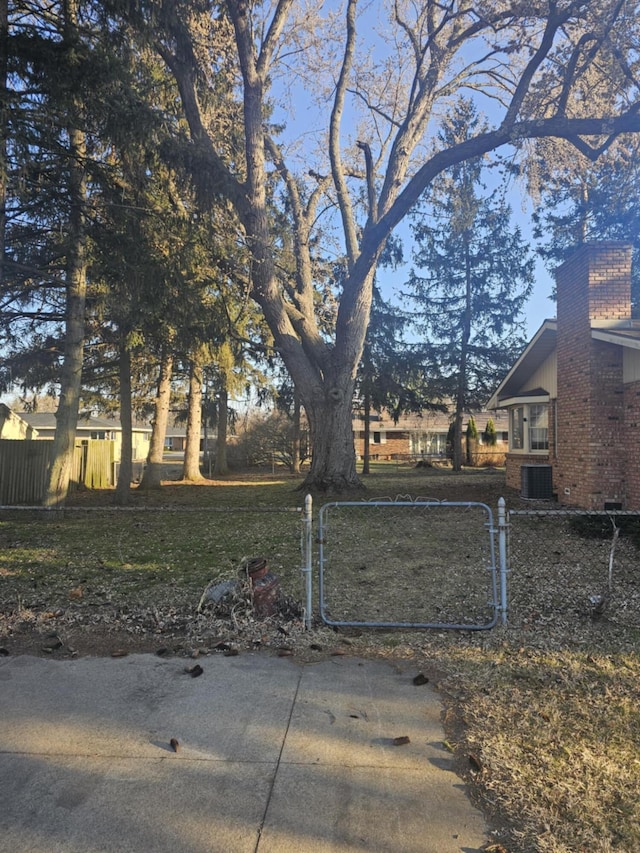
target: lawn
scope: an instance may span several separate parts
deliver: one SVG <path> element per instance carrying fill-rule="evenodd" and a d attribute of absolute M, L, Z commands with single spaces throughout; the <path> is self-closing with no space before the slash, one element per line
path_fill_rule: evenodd
<path fill-rule="evenodd" d="M 492 826 L 494 850 L 512 853 L 636 853 L 640 848 L 640 763 L 636 746 L 640 739 L 640 594 L 637 587 L 638 546 L 621 534 L 612 557 L 612 536 L 596 539 L 581 534 L 569 518 L 529 514 L 510 516 L 508 624 L 488 631 L 331 629 L 319 623 L 316 597 L 312 630 L 307 632 L 295 612 L 261 621 L 239 610 L 231 620 L 198 605 L 208 584 L 236 578 L 244 556 L 264 556 L 291 601 L 304 601 L 301 573 L 301 512 L 304 495 L 289 476 L 232 477 L 200 487 L 169 483 L 158 493 L 133 492 L 131 510 L 114 511 L 109 492 L 77 492 L 66 512 L 4 512 L 0 518 L 0 646 L 4 653 L 46 654 L 58 657 L 160 650 L 173 654 L 212 654 L 221 641 L 238 649 L 263 647 L 266 653 L 288 653 L 309 662 L 335 651 L 413 661 L 438 687 L 443 698 L 446 745 L 454 753 L 457 769 Z M 483 518 L 410 509 L 385 516 L 371 507 L 332 515 L 328 530 L 330 602 L 342 620 L 431 617 L 443 622 L 471 616 L 481 624 L 486 618 L 486 550 L 478 545 L 488 533 Z M 541 509 L 506 489 L 502 471 L 454 473 L 378 462 L 368 478 L 365 498 L 479 502 L 495 510 L 501 495 L 513 511 Z M 313 501 L 316 526 L 322 499 Z"/>

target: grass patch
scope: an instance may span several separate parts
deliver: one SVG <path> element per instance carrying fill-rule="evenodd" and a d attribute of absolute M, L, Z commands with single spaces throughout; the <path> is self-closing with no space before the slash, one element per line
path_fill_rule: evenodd
<path fill-rule="evenodd" d="M 640 595 L 637 582 L 637 551 L 629 538 L 616 544 L 612 591 L 603 614 L 589 611 L 590 596 L 607 588 L 610 539 L 587 538 L 566 519 L 513 519 L 509 551 L 509 625 L 487 632 L 366 631 L 347 634 L 354 653 L 409 660 L 433 674 L 445 702 L 446 740 L 454 751 L 459 771 L 490 819 L 495 842 L 511 853 L 637 853 L 640 848 L 640 762 L 636 746 L 640 738 Z M 288 595 L 301 598 L 300 515 L 287 509 L 301 506 L 304 498 L 294 479 L 265 477 L 261 479 L 239 478 L 198 486 L 168 485 L 159 493 L 134 492 L 132 512 L 97 511 L 110 503 L 110 493 L 84 492 L 73 498 L 79 509 L 62 514 L 4 513 L 0 520 L 0 643 L 16 651 L 41 647 L 25 645 L 30 634 L 82 625 L 88 637 L 99 625 L 125 625 L 134 637 L 146 630 L 164 642 L 179 643 L 178 631 L 193 625 L 202 590 L 211 580 L 234 578 L 243 556 L 265 556 Z M 387 606 L 391 565 L 400 603 L 419 604 L 442 586 L 440 566 L 447 554 L 435 540 L 428 519 L 394 518 L 392 524 L 368 512 L 358 515 L 355 527 L 335 525 L 333 536 L 354 548 L 354 558 L 333 563 L 336 609 L 349 589 L 366 591 L 367 603 Z M 487 503 L 494 511 L 502 494 L 510 508 L 518 508 L 519 498 L 505 489 L 503 473 L 467 471 L 458 474 L 391 463 L 374 463 L 366 497 L 416 498 Z M 449 527 L 448 572 L 453 599 L 465 584 L 468 528 Z M 328 649 L 336 635 L 316 623 L 312 633 L 288 639 L 302 657 L 312 644 Z M 409 544 L 424 527 L 425 543 L 419 566 Z M 424 583 L 432 551 L 434 556 L 433 579 Z M 471 753 L 481 765 L 469 763 Z"/>

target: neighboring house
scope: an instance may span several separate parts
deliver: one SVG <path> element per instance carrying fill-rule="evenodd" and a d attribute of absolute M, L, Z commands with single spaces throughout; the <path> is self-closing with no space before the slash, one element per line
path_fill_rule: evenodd
<path fill-rule="evenodd" d="M 186 425 L 181 427 L 167 427 L 165 435 L 165 450 L 175 452 L 184 452 L 186 445 Z M 209 449 L 216 444 L 216 432 L 209 429 L 206 438 Z M 204 451 L 205 435 L 204 429 L 201 429 L 200 436 L 200 452 Z"/>
<path fill-rule="evenodd" d="M 388 412 L 370 415 L 370 457 L 386 460 L 403 458 L 422 459 L 447 458 L 447 438 L 451 422 L 451 415 L 446 412 L 436 412 L 426 411 L 421 414 L 402 415 L 396 424 Z M 479 435 L 478 444 L 482 445 L 484 432 L 489 419 L 493 419 L 497 434 L 498 444 L 495 448 L 485 447 L 486 452 L 505 452 L 507 445 L 507 412 L 482 411 L 473 413 Z M 355 415 L 353 421 L 354 442 L 357 456 L 362 459 L 364 452 L 364 415 Z M 465 432 L 470 417 L 466 414 L 462 425 Z"/>
<path fill-rule="evenodd" d="M 519 489 L 524 497 L 556 498 L 561 503 L 591 510 L 620 509 L 640 509 L 640 456 L 638 449 L 640 421 L 640 323 L 631 319 L 631 246 L 613 241 L 583 245 L 557 269 L 557 320 L 546 320 L 490 399 L 488 406 L 509 409 L 509 448 L 506 465 L 507 485 Z"/>
<path fill-rule="evenodd" d="M 20 415 L 12 411 L 8 406 L 0 403 L 0 439 L 19 440 L 30 440 L 38 437 L 38 432 Z"/>
<path fill-rule="evenodd" d="M 105 418 L 87 417 L 80 417 L 77 424 L 76 439 L 104 439 L 114 441 L 114 461 L 118 462 L 121 458 L 122 436 L 122 429 L 119 421 Z M 21 412 L 13 414 L 26 423 L 34 434 L 22 437 L 29 438 L 52 440 L 55 434 L 55 413 L 39 413 Z M 146 459 L 148 455 L 151 433 L 151 426 L 134 426 L 132 431 L 133 449 L 133 459 L 137 461 Z M 2 438 L 9 438 L 2 432 Z"/>

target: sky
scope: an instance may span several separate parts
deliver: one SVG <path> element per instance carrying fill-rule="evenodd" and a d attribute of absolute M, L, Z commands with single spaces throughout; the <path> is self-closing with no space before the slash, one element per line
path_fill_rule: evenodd
<path fill-rule="evenodd" d="M 526 329 L 527 339 L 531 339 L 539 328 L 544 320 L 555 317 L 556 313 L 555 302 L 550 299 L 554 281 L 544 266 L 542 261 L 538 260 L 536 272 L 536 280 L 533 291 L 525 312 L 526 318 Z"/>

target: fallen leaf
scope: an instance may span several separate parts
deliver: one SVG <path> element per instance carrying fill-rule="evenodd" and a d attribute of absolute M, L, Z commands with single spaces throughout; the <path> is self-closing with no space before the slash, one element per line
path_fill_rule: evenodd
<path fill-rule="evenodd" d="M 483 771 L 483 765 L 479 758 L 475 754 L 471 753 L 468 756 L 471 767 L 475 772 L 480 773 Z"/>
<path fill-rule="evenodd" d="M 179 743 L 177 739 L 175 738 L 171 738 L 170 743 L 171 748 L 172 747 L 173 751 L 177 753 L 179 749 Z"/>
<path fill-rule="evenodd" d="M 409 736 L 398 736 L 393 739 L 393 746 L 399 746 L 409 744 L 410 740 Z"/>
<path fill-rule="evenodd" d="M 185 673 L 189 674 L 193 678 L 197 677 L 203 674 L 203 669 L 198 663 L 194 666 L 185 668 Z"/>
<path fill-rule="evenodd" d="M 78 600 L 84 598 L 84 590 L 82 586 L 78 586 L 69 590 L 68 595 L 69 599 L 74 600 Z"/>

